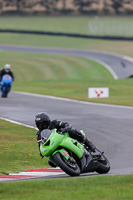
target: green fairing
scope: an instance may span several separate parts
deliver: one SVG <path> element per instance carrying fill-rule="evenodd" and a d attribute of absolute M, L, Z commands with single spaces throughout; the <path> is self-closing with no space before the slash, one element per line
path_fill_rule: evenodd
<path fill-rule="evenodd" d="M 71 138 L 70 138 L 68 133 L 62 135 L 57 133 L 56 130 L 57 129 L 53 129 L 52 133 L 51 134 L 47 140 L 44 144 L 41 144 L 40 149 L 40 151 L 42 155 L 50 158 L 50 160 L 53 160 L 52 157 L 56 152 L 60 152 L 67 160 L 69 157 L 69 156 L 66 151 L 65 149 L 68 149 L 74 153 L 80 158 L 81 158 L 84 152 L 83 147 L 82 145 L 75 140 Z M 63 148 L 58 148 L 58 147 L 62 147 Z M 76 145 L 74 144 L 75 142 L 76 144 Z M 66 153 L 63 153 L 64 152 Z"/>
<path fill-rule="evenodd" d="M 87 147 L 81 144 L 76 140 L 71 138 L 70 137 L 68 133 L 62 134 L 61 133 L 57 133 L 57 129 L 49 130 L 50 129 L 46 129 L 41 132 L 41 140 L 42 142 L 40 146 L 40 151 L 42 155 L 48 157 L 52 162 L 53 163 L 48 162 L 51 166 L 56 167 L 56 166 L 60 167 L 63 171 L 71 176 L 78 176 L 82 173 L 94 172 L 95 171 L 100 174 L 107 173 L 110 169 L 110 164 L 106 157 L 104 156 L 102 152 L 97 149 L 94 153 L 90 151 L 87 151 Z M 81 134 L 84 134 L 83 130 Z M 52 163 L 54 164 L 56 165 L 52 165 Z"/>

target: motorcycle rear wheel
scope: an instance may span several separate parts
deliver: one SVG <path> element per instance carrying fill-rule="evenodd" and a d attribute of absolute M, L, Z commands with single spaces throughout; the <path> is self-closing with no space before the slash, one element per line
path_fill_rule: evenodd
<path fill-rule="evenodd" d="M 96 172 L 100 174 L 108 173 L 110 169 L 110 163 L 108 159 L 103 155 L 102 155 L 100 160 L 98 160 L 99 164 L 98 168 L 97 168 Z"/>
<path fill-rule="evenodd" d="M 65 172 L 69 175 L 72 176 L 79 176 L 81 172 L 80 168 L 76 162 L 74 167 L 70 165 L 66 159 L 65 160 L 64 156 L 62 156 L 58 151 L 53 157 L 54 160 L 57 165 Z"/>

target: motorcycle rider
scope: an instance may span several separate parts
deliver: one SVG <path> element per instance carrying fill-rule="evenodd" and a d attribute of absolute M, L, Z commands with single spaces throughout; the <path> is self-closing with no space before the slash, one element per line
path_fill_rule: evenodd
<path fill-rule="evenodd" d="M 3 91 L 5 91 L 4 86 L 2 80 L 3 76 L 5 75 L 9 75 L 12 79 L 11 83 L 8 84 L 8 93 L 10 91 L 12 83 L 13 80 L 14 82 L 14 75 L 12 71 L 11 70 L 11 65 L 10 64 L 6 64 L 3 69 L 0 70 L 0 87 L 1 93 L 2 91 L 1 97 L 7 97 L 7 94 Z"/>
<path fill-rule="evenodd" d="M 12 71 L 11 70 L 11 65 L 9 64 L 5 64 L 4 68 L 0 70 L 0 82 L 2 80 L 2 76 L 7 74 L 11 76 L 13 81 L 14 81 L 14 75 Z"/>
<path fill-rule="evenodd" d="M 37 139 L 39 148 L 40 151 L 41 137 L 41 131 L 45 129 L 49 129 L 51 130 L 55 128 L 57 129 L 57 132 L 65 133 L 68 132 L 71 138 L 75 139 L 80 142 L 85 144 L 91 151 L 95 152 L 96 147 L 88 140 L 86 136 L 84 136 L 81 132 L 77 130 L 72 128 L 70 124 L 68 122 L 64 122 L 57 120 L 51 120 L 49 116 L 46 112 L 39 112 L 35 117 L 35 123 L 38 129 L 39 129 L 37 133 L 36 134 Z M 53 167 L 57 167 L 49 160 L 48 161 L 49 165 Z M 43 156 L 40 152 L 40 155 L 43 159 Z"/>

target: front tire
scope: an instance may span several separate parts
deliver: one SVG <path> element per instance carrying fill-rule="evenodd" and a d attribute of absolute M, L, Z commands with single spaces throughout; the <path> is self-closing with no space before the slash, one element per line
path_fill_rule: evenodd
<path fill-rule="evenodd" d="M 8 91 L 8 87 L 5 87 L 5 96 L 7 99 Z"/>
<path fill-rule="evenodd" d="M 58 152 L 53 156 L 53 158 L 54 160 L 57 165 L 65 172 L 69 175 L 72 176 L 79 176 L 81 172 L 81 171 L 77 163 L 76 164 L 76 160 L 74 164 L 73 162 L 73 167 L 70 163 L 69 165 L 69 161 L 66 160 L 65 157 Z"/>

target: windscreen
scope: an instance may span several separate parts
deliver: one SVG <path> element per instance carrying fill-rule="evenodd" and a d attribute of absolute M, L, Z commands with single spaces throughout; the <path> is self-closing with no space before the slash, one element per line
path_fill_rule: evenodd
<path fill-rule="evenodd" d="M 41 139 L 45 141 L 47 141 L 47 140 L 51 134 L 52 132 L 52 130 L 46 129 L 42 131 L 41 134 Z"/>

